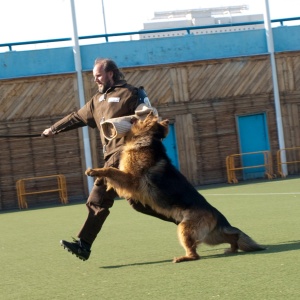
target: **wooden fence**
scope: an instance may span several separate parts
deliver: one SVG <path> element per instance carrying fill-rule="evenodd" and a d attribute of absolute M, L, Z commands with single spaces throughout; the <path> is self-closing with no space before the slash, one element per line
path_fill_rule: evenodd
<path fill-rule="evenodd" d="M 231 154 L 240 152 L 236 123 L 236 115 L 265 112 L 267 116 L 271 151 L 275 166 L 276 152 L 279 148 L 269 55 L 235 58 L 130 68 L 123 69 L 128 83 L 144 86 L 153 105 L 157 107 L 162 118 L 169 118 L 175 127 L 180 169 L 194 185 L 222 182 L 226 182 L 226 157 Z M 11 209 L 17 207 L 16 181 L 21 178 L 57 174 L 62 174 L 66 176 L 69 201 L 85 200 L 87 193 L 81 130 L 73 130 L 48 139 L 36 138 L 25 138 L 21 139 L 1 138 L 0 165 L 0 209 Z M 0 81 L 0 135 L 40 133 L 50 125 L 63 116 L 79 108 L 76 73 L 5 80 Z M 276 55 L 278 75 L 286 148 L 300 146 L 299 122 L 300 118 L 300 52 L 289 52 Z M 97 130 L 90 130 L 93 165 L 100 166 L 103 162 L 100 139 Z M 93 95 L 96 89 L 91 72 L 83 72 L 85 95 L 87 100 Z M 49 195 L 29 198 L 30 206 L 35 204 L 50 203 L 54 201 Z M 298 169 L 294 167 L 290 172 L 296 174 Z"/>

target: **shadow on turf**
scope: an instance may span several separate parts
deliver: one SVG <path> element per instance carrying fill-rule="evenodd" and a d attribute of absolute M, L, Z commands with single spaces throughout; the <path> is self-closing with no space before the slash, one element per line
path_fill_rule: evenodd
<path fill-rule="evenodd" d="M 149 265 L 165 263 L 172 263 L 172 262 L 171 258 L 170 260 L 165 260 L 148 262 L 144 262 L 128 264 L 119 265 L 105 266 L 99 267 L 105 269 L 110 269 L 126 267 L 135 266 L 145 265 Z M 215 258 L 220 258 L 228 256 L 239 255 L 248 254 L 250 253 L 240 252 L 237 254 L 235 254 L 227 255 L 222 252 L 223 253 L 205 256 L 201 256 L 201 259 L 199 260 L 203 260 Z M 191 262 L 184 262 L 187 263 L 191 263 L 194 261 L 189 261 Z M 208 251 L 210 251 L 209 249 Z M 211 251 L 213 251 L 212 249 Z"/>
<path fill-rule="evenodd" d="M 300 241 L 288 241 L 286 242 L 267 246 L 266 252 L 262 251 L 267 254 L 268 253 L 275 253 L 291 251 L 300 250 Z"/>
<path fill-rule="evenodd" d="M 287 242 L 279 244 L 270 245 L 266 246 L 268 248 L 264 251 L 254 252 L 249 253 L 245 252 L 240 252 L 236 254 L 226 255 L 223 253 L 210 255 L 201 257 L 201 260 L 220 258 L 222 257 L 240 255 L 249 255 L 266 254 L 284 252 L 291 251 L 300 250 L 300 241 L 287 241 Z M 165 263 L 169 263 L 173 260 L 160 260 L 162 261 L 143 262 L 128 264 L 119 265 L 105 266 L 99 267 L 105 269 L 110 269 L 126 267 L 135 266 L 145 265 L 149 265 Z M 206 250 L 209 251 L 213 251 L 213 249 L 211 250 Z"/>

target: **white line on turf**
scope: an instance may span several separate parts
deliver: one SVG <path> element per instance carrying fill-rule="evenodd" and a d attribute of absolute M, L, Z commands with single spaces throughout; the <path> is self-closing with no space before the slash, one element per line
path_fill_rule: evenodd
<path fill-rule="evenodd" d="M 260 195 L 264 196 L 265 195 L 300 195 L 300 192 L 296 192 L 282 193 L 231 193 L 225 193 L 215 194 L 217 193 L 212 194 L 203 192 L 200 193 L 207 195 L 208 196 L 245 196 Z"/>

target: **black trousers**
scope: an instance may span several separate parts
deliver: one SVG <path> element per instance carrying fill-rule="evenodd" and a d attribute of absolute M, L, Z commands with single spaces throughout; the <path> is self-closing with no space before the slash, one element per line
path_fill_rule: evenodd
<path fill-rule="evenodd" d="M 113 206 L 114 200 L 118 195 L 113 189 L 107 191 L 107 187 L 104 179 L 96 179 L 92 190 L 87 200 L 86 206 L 88 210 L 88 216 L 81 229 L 77 236 L 79 238 L 92 245 L 97 236 L 101 229 L 106 219 L 110 213 L 110 208 Z M 126 199 L 132 208 L 139 212 L 162 219 L 162 220 L 172 222 L 176 224 L 176 221 L 172 219 L 157 213 L 148 206 L 145 206 L 139 202 L 132 199 Z M 118 167 L 119 163 L 119 153 L 115 153 L 110 157 L 104 165 L 104 167 Z"/>

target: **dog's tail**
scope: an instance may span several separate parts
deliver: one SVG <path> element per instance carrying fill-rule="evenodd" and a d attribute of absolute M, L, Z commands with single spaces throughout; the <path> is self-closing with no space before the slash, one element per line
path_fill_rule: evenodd
<path fill-rule="evenodd" d="M 237 243 L 238 249 L 239 249 L 246 252 L 259 251 L 264 250 L 267 248 L 263 246 L 254 241 L 253 239 L 239 229 L 234 227 L 230 227 L 223 227 L 224 233 L 231 235 L 237 235 L 238 237 Z"/>

